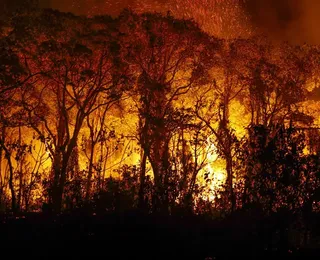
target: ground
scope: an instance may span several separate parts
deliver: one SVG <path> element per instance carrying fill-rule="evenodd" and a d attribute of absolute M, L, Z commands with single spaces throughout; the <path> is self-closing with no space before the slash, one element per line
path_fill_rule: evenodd
<path fill-rule="evenodd" d="M 6 246 L 7 252 L 12 252 L 15 256 L 19 253 L 23 256 L 57 257 L 102 256 L 107 259 L 217 259 L 233 259 L 243 257 L 247 259 L 271 259 L 277 257 L 284 259 L 310 259 L 320 254 L 316 248 L 302 249 L 291 247 L 280 239 L 275 240 L 274 236 L 269 234 L 278 232 L 268 232 L 262 223 L 246 221 L 240 222 L 234 219 L 212 220 L 197 216 L 175 216 L 143 215 L 136 212 L 118 213 L 91 214 L 83 213 L 71 213 L 59 215 L 52 215 L 37 213 L 16 216 L 10 215 L 1 215 L 0 234 L 1 244 Z"/>

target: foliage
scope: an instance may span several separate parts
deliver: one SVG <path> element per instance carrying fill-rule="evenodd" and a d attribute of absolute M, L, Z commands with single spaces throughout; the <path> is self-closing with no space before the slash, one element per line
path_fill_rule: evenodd
<path fill-rule="evenodd" d="M 51 10 L 31 10 L 13 15 L 9 27 L 0 34 L 0 210 L 25 211 L 40 210 L 42 204 L 44 210 L 71 211 L 82 209 L 95 212 L 126 212 L 134 209 L 142 212 L 184 215 L 200 214 L 216 218 L 261 212 L 266 215 L 286 218 L 292 213 L 306 220 L 319 209 L 320 194 L 319 177 L 319 130 L 315 124 L 317 115 L 308 113 L 303 105 L 312 90 L 309 84 L 317 86 L 319 55 L 318 46 L 293 46 L 287 43 L 274 44 L 264 37 L 222 40 L 204 33 L 194 21 L 174 18 L 171 14 L 146 13 L 140 14 L 125 9 L 116 19 L 107 16 L 83 17 Z M 219 171 L 226 177 L 219 184 L 214 180 Z"/>

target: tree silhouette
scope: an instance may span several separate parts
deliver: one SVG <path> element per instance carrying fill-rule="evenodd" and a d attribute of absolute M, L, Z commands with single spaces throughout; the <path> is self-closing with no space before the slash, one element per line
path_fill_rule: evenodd
<path fill-rule="evenodd" d="M 237 152 L 237 145 L 238 141 L 233 129 L 230 125 L 230 114 L 231 102 L 240 98 L 243 94 L 245 90 L 245 82 L 243 78 L 243 71 L 240 57 L 238 55 L 234 50 L 234 41 L 225 41 L 224 46 L 221 52 L 221 57 L 218 63 L 214 65 L 210 72 L 212 81 L 207 87 L 199 91 L 196 103 L 195 104 L 194 111 L 198 119 L 205 124 L 209 131 L 214 137 L 219 154 L 226 160 L 227 186 L 227 191 L 230 195 L 231 211 L 235 210 L 236 206 L 236 201 L 233 190 L 234 188 L 234 172 L 233 168 L 235 155 Z"/>
<path fill-rule="evenodd" d="M 51 192 L 51 200 L 56 211 L 60 211 L 62 204 L 63 192 L 66 181 L 69 161 L 77 146 L 77 140 L 84 122 L 89 115 L 100 107 L 109 107 L 120 99 L 121 95 L 122 71 L 119 70 L 120 63 L 115 64 L 117 58 L 117 54 L 110 44 L 110 35 L 102 32 L 86 31 L 85 25 L 93 27 L 95 23 L 87 24 L 85 19 L 81 21 L 73 17 L 69 17 L 56 12 L 46 11 L 38 18 L 40 22 L 44 19 L 53 23 L 53 31 L 47 31 L 45 26 L 31 33 L 41 33 L 43 39 L 33 45 L 31 50 L 28 46 L 29 55 L 36 57 L 29 64 L 30 69 L 41 72 L 40 84 L 34 84 L 31 94 L 24 96 L 22 101 L 30 119 L 35 117 L 38 122 L 30 121 L 30 125 L 37 133 L 46 146 L 51 155 L 53 172 Z M 70 32 L 70 26 L 75 23 L 77 24 L 76 31 Z M 61 19 L 65 19 L 64 24 L 60 23 Z M 43 114 L 45 108 L 47 116 Z"/>
<path fill-rule="evenodd" d="M 27 123 L 24 119 L 22 110 L 19 106 L 19 96 L 25 89 L 27 84 L 31 82 L 36 75 L 27 71 L 19 60 L 19 55 L 16 50 L 16 45 L 11 35 L 4 35 L 0 40 L 0 47 L 1 51 L 0 58 L 1 63 L 0 68 L 0 103 L 1 107 L 0 112 L 0 116 L 1 132 L 0 143 L 1 157 L 3 151 L 9 167 L 9 185 L 11 193 L 12 208 L 13 212 L 17 210 L 16 192 L 14 186 L 14 168 L 12 160 L 12 150 L 8 145 L 7 135 L 8 129 L 11 129 L 27 125 Z"/>
<path fill-rule="evenodd" d="M 204 34 L 190 21 L 179 21 L 169 16 L 165 17 L 155 14 L 136 15 L 127 10 L 119 16 L 119 20 L 127 38 L 120 41 L 126 43 L 127 54 L 125 59 L 133 65 L 138 79 L 135 91 L 139 97 L 138 106 L 140 120 L 138 132 L 140 144 L 151 164 L 154 176 L 156 190 L 155 203 L 163 210 L 167 210 L 169 201 L 167 187 L 171 171 L 169 149 L 169 145 L 174 129 L 178 127 L 180 119 L 175 117 L 173 105 L 173 101 L 185 94 L 205 77 L 205 61 L 210 61 L 208 52 L 205 46 L 211 44 L 213 51 L 217 44 L 215 39 L 210 43 L 208 36 Z M 134 33 L 129 35 L 128 31 L 135 27 Z M 143 164 L 147 158 L 143 158 Z M 144 172 L 141 178 L 143 182 Z"/>

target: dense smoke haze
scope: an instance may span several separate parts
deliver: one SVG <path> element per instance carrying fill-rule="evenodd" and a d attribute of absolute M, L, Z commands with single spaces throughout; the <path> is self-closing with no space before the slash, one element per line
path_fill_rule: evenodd
<path fill-rule="evenodd" d="M 303 43 L 306 42 L 312 44 L 319 43 L 320 41 L 318 25 L 320 23 L 320 19 L 318 15 L 320 8 L 320 2 L 316 0 L 247 0 L 244 7 L 251 20 L 251 23 L 258 27 L 261 31 L 270 35 L 275 39 L 284 40 L 288 40 L 299 43 Z"/>
<path fill-rule="evenodd" d="M 238 3 L 241 7 L 243 12 L 248 20 L 250 25 L 250 30 L 255 27 L 255 30 L 266 34 L 276 40 L 287 40 L 297 43 L 302 43 L 306 42 L 312 44 L 320 42 L 320 37 L 318 31 L 318 25 L 320 21 L 318 14 L 320 10 L 320 2 L 316 0 L 236 0 L 232 1 L 228 0 L 219 0 L 203 1 L 199 0 L 193 1 L 169 0 L 143 0 L 120 0 L 116 1 L 100 0 L 40 0 L 45 5 L 64 11 L 74 12 L 79 14 L 96 13 L 108 13 L 112 15 L 118 14 L 123 8 L 128 7 L 136 10 L 157 11 L 165 12 L 170 9 L 174 15 L 187 16 L 194 13 L 198 17 L 194 17 L 205 29 L 210 28 L 210 24 L 213 16 L 216 11 L 212 10 L 216 5 L 220 5 L 225 2 L 228 2 L 236 8 Z M 219 15 L 221 18 L 227 20 L 229 15 Z M 235 31 L 238 30 L 237 26 L 233 26 Z M 229 10 L 224 9 L 225 12 L 230 13 Z M 238 21 L 240 24 L 244 21 Z"/>

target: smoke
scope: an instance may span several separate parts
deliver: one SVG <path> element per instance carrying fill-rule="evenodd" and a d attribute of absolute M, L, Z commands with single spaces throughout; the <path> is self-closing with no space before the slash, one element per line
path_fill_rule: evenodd
<path fill-rule="evenodd" d="M 318 29 L 320 24 L 320 1 L 316 0 L 245 0 L 243 7 L 247 13 L 252 25 L 257 28 L 258 31 L 267 35 L 276 40 L 284 41 L 285 40 L 295 43 L 299 43 L 320 44 L 320 29 Z"/>
<path fill-rule="evenodd" d="M 283 41 L 286 40 L 295 43 L 299 43 L 320 44 L 320 0 L 238 0 L 241 5 L 251 24 L 258 32 L 263 33 L 275 40 Z M 64 11 L 69 11 L 84 14 L 91 10 L 93 13 L 97 11 L 114 15 L 118 14 L 124 7 L 130 7 L 134 9 L 146 9 L 148 12 L 153 10 L 157 11 L 169 8 L 177 8 L 176 3 L 182 3 L 179 8 L 190 8 L 191 13 L 197 10 L 192 10 L 195 5 L 213 2 L 215 0 L 202 1 L 195 0 L 193 6 L 189 6 L 192 1 L 172 0 L 39 0 L 44 2 L 49 3 L 51 7 Z M 218 2 L 229 1 L 227 0 L 216 0 Z M 205 6 L 203 10 L 207 10 L 209 6 Z M 208 22 L 212 19 L 209 16 Z M 210 13 L 208 10 L 204 13 Z"/>

